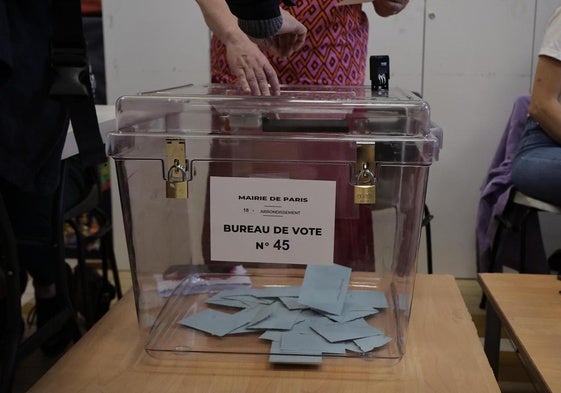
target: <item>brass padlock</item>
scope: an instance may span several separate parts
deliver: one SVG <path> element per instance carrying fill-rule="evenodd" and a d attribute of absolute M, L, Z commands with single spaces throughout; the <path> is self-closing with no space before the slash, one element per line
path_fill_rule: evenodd
<path fill-rule="evenodd" d="M 354 204 L 374 204 L 376 201 L 376 184 L 375 186 L 376 179 L 373 173 L 365 166 L 361 172 L 359 172 L 356 178 L 356 183 L 354 186 Z"/>
<path fill-rule="evenodd" d="M 173 166 L 169 169 L 167 178 L 166 183 L 166 197 L 174 199 L 184 199 L 188 198 L 187 175 L 186 171 L 184 167 L 180 165 L 179 160 L 175 160 Z"/>
<path fill-rule="evenodd" d="M 166 184 L 166 197 L 173 199 L 184 199 L 188 198 L 188 188 L 186 163 L 186 149 L 184 140 L 170 139 L 166 141 L 166 153 L 165 168 L 169 168 L 167 173 Z"/>
<path fill-rule="evenodd" d="M 166 197 L 173 199 L 187 199 L 188 195 L 187 182 L 172 182 L 168 180 L 166 183 Z"/>

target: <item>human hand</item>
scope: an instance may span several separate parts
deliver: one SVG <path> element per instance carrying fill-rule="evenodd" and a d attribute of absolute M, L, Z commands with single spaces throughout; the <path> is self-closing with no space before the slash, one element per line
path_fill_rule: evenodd
<path fill-rule="evenodd" d="M 256 44 L 248 38 L 240 41 L 232 42 L 226 45 L 226 56 L 230 69 L 237 79 L 239 88 L 246 93 L 259 96 L 280 95 L 280 85 L 275 71 L 265 55 Z"/>
<path fill-rule="evenodd" d="M 281 9 L 281 14 L 283 18 L 283 23 L 280 30 L 275 36 L 264 39 L 253 39 L 261 49 L 269 51 L 273 54 L 282 57 L 288 57 L 303 46 L 306 37 L 307 31 L 306 27 L 291 15 L 288 11 Z"/>
<path fill-rule="evenodd" d="M 288 11 L 280 9 L 283 17 L 283 23 L 280 30 L 275 36 L 264 39 L 257 39 L 246 36 L 242 39 L 226 44 L 227 60 L 232 73 L 237 77 L 239 86 L 242 91 L 256 95 L 262 95 L 267 96 L 280 94 L 280 85 L 275 71 L 262 50 L 267 50 L 278 56 L 287 57 L 303 46 L 307 32 L 306 27 L 296 20 Z"/>
<path fill-rule="evenodd" d="M 405 8 L 409 1 L 410 0 L 373 0 L 373 4 L 376 12 L 379 16 L 386 17 L 396 14 L 400 12 Z"/>

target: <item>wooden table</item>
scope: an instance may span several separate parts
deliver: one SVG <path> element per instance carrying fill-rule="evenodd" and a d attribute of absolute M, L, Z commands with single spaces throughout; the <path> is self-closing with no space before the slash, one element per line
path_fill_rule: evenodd
<path fill-rule="evenodd" d="M 485 340 L 485 350 L 496 376 L 498 369 L 501 326 L 505 328 L 508 335 L 517 349 L 524 364 L 542 392 L 561 392 L 561 282 L 553 275 L 510 274 L 498 273 L 486 273 L 479 275 L 478 279 L 488 300 Z"/>
<path fill-rule="evenodd" d="M 477 335 L 476 330 L 453 277 L 441 275 L 417 275 L 405 357 L 391 365 L 385 365 L 383 360 L 341 359 L 325 359 L 321 366 L 313 367 L 271 365 L 264 356 L 254 358 L 249 355 L 208 355 L 208 360 L 195 362 L 184 356 L 169 360 L 154 359 L 143 350 L 147 333 L 138 328 L 132 297 L 129 293 L 96 325 L 55 364 L 28 392 L 73 392 L 119 392 L 159 392 L 255 392 L 264 393 L 311 392 L 333 393 L 358 392 L 412 393 L 416 392 L 447 393 L 500 392 Z"/>

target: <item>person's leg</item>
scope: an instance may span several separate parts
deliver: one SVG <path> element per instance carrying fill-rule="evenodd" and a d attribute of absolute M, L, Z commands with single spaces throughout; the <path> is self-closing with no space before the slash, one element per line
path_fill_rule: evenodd
<path fill-rule="evenodd" d="M 56 281 L 61 269 L 55 242 L 55 233 L 56 229 L 53 222 L 55 195 L 41 193 L 25 192 L 7 182 L 0 180 L 0 192 L 4 198 L 17 244 L 17 249 L 21 275 L 24 276 L 28 273 L 32 277 L 35 295 L 36 322 L 38 327 L 44 326 L 48 321 L 59 313 L 65 306 L 62 296 L 58 296 Z M 55 355 L 61 352 L 68 344 L 72 337 L 71 327 L 65 327 L 59 333 L 49 338 L 41 347 L 46 354 Z"/>
<path fill-rule="evenodd" d="M 561 145 L 548 136 L 534 120 L 529 118 L 527 122 L 525 131 L 519 146 L 519 149 L 512 163 L 512 171 L 511 175 L 514 186 L 526 195 L 557 205 L 561 205 Z"/>
<path fill-rule="evenodd" d="M 27 272 L 32 276 L 37 298 L 53 298 L 56 293 L 55 285 L 56 261 L 53 250 L 53 235 L 52 218 L 54 198 L 53 194 L 45 194 L 25 192 L 6 182 L 0 180 L 0 188 L 6 204 L 15 236 L 18 243 L 18 253 L 22 272 Z"/>

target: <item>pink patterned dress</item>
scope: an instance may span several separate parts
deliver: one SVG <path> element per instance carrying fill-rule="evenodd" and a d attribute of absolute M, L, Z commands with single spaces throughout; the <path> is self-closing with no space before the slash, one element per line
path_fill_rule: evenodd
<path fill-rule="evenodd" d="M 368 32 L 368 22 L 366 14 L 362 10 L 361 5 L 337 6 L 337 0 L 297 0 L 296 5 L 287 9 L 308 29 L 306 41 L 303 47 L 289 58 L 282 58 L 271 56 L 269 58 L 278 75 L 281 84 L 357 85 L 364 84 L 367 54 Z M 211 42 L 211 61 L 212 83 L 235 83 L 235 77 L 231 75 L 226 58 L 226 48 L 214 35 Z"/>
<path fill-rule="evenodd" d="M 281 83 L 289 85 L 364 85 L 367 54 L 368 28 L 368 20 L 360 5 L 336 7 L 337 0 L 296 0 L 296 6 L 288 8 L 293 15 L 307 27 L 308 31 L 305 45 L 289 58 L 269 57 Z M 375 270 L 372 217 L 369 205 L 355 205 L 353 201 L 353 189 L 349 171 L 345 168 L 336 173 L 330 167 L 328 176 L 316 167 L 311 168 L 317 179 L 337 177 L 337 192 L 334 251 L 334 262 L 351 267 L 355 270 L 370 271 Z M 211 43 L 211 61 L 212 83 L 236 83 L 235 77 L 231 75 L 226 58 L 225 46 L 214 36 Z M 280 170 L 277 164 L 262 165 L 255 164 L 244 172 L 232 165 L 224 165 L 220 167 L 216 162 L 212 167 L 212 175 L 229 176 L 245 176 L 252 173 L 277 173 L 281 170 L 287 172 L 286 163 Z M 329 145 L 331 157 L 351 157 L 355 152 L 342 147 Z M 289 178 L 314 178 L 313 174 L 305 173 L 300 165 L 288 174 Z M 232 147 L 213 146 L 215 153 Z M 271 152 L 272 157 L 281 153 Z M 208 250 L 208 244 L 203 249 Z"/>

